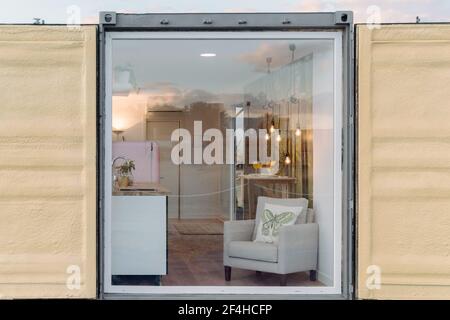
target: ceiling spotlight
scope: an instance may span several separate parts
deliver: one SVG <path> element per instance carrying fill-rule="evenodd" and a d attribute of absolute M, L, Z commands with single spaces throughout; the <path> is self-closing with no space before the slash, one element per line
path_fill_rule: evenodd
<path fill-rule="evenodd" d="M 201 53 L 200 56 L 203 57 L 214 57 L 217 55 L 214 53 Z"/>

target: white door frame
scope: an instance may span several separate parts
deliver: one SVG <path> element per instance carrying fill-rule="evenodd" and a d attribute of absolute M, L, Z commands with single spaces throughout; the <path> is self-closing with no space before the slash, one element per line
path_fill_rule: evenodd
<path fill-rule="evenodd" d="M 269 32 L 265 31 L 237 32 L 137 32 L 107 32 L 105 46 L 105 132 L 104 140 L 105 144 L 104 183 L 104 209 L 104 289 L 104 293 L 165 294 L 260 294 L 274 295 L 273 294 L 297 295 L 312 294 L 310 295 L 337 294 L 342 294 L 342 205 L 343 201 L 342 194 L 342 182 L 343 178 L 341 162 L 342 158 L 343 98 L 343 32 L 301 32 L 291 31 L 287 32 L 279 31 Z M 132 40 L 140 39 L 144 40 L 161 39 L 266 39 L 281 40 L 279 39 L 334 40 L 334 172 L 334 254 L 334 278 L 332 286 L 320 287 L 305 287 L 231 286 L 113 286 L 111 282 L 111 211 L 112 189 L 112 170 L 111 166 L 112 142 L 112 41 L 127 39 Z"/>

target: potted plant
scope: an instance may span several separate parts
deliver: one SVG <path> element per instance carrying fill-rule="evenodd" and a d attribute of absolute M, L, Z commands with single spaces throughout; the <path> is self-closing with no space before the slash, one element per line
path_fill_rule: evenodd
<path fill-rule="evenodd" d="M 132 185 L 133 183 L 133 178 L 132 171 L 135 170 L 135 164 L 133 160 L 126 160 L 123 164 L 118 167 L 118 174 L 119 172 L 118 183 L 120 188 L 125 188 Z"/>

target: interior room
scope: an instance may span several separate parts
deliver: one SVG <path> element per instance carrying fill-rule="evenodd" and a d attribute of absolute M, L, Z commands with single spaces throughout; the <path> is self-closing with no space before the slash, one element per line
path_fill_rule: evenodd
<path fill-rule="evenodd" d="M 111 262 L 110 269 L 112 286 L 181 286 L 322 287 L 333 286 L 337 280 L 336 250 L 340 250 L 336 242 L 339 225 L 336 215 L 338 211 L 336 159 L 338 155 L 336 117 L 336 51 L 334 39 L 287 38 L 281 39 L 265 37 L 245 39 L 154 39 L 150 38 L 114 40 L 111 64 L 111 131 L 109 172 L 111 191 Z"/>

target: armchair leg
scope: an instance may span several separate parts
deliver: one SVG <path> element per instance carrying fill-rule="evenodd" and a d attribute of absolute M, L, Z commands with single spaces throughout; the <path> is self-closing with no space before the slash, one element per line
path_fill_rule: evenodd
<path fill-rule="evenodd" d="M 285 274 L 281 274 L 280 277 L 280 286 L 286 286 L 287 284 L 287 275 Z"/>
<path fill-rule="evenodd" d="M 230 281 L 231 279 L 231 267 L 227 266 L 224 266 L 225 276 L 225 281 Z"/>
<path fill-rule="evenodd" d="M 316 281 L 317 279 L 317 271 L 315 270 L 310 270 L 309 277 L 310 277 L 310 281 Z"/>

